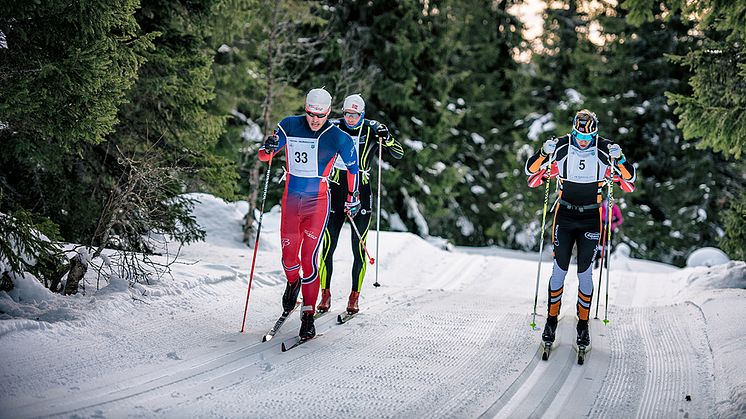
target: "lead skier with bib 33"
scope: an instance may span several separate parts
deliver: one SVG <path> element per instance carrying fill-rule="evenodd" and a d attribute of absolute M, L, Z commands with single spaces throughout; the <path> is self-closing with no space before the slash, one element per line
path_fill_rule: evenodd
<path fill-rule="evenodd" d="M 267 138 L 259 155 L 259 160 L 268 161 L 278 151 L 285 149 L 287 178 L 282 199 L 281 231 L 282 263 L 288 283 L 282 299 L 284 313 L 289 313 L 295 306 L 299 292 L 302 287 L 303 299 L 301 325 L 299 336 L 303 341 L 315 337 L 314 314 L 319 291 L 318 270 L 318 259 L 322 235 L 327 225 L 329 213 L 329 190 L 327 178 L 334 164 L 336 157 L 340 156 L 346 167 L 348 175 L 347 198 L 344 207 L 353 218 L 360 207 L 357 186 L 358 161 L 356 147 L 348 135 L 328 121 L 331 104 L 331 96 L 325 89 L 312 89 L 306 96 L 305 115 L 287 117 L 280 122 L 275 133 Z"/>
<path fill-rule="evenodd" d="M 593 292 L 592 265 L 600 237 L 602 190 L 608 177 L 619 178 L 624 185 L 631 186 L 636 177 L 635 168 L 625 157 L 620 146 L 605 138 L 598 136 L 598 121 L 594 112 L 584 109 L 575 114 L 572 132 L 561 137 L 547 140 L 539 152 L 529 158 L 525 166 L 526 174 L 533 177 L 544 171 L 558 175 L 559 198 L 556 205 L 552 230 L 552 238 L 554 262 L 548 289 L 548 316 L 542 338 L 545 343 L 554 343 L 565 278 L 569 267 L 573 246 L 577 244 L 577 272 L 579 283 L 576 309 L 578 318 L 577 329 L 577 347 L 587 347 L 591 344 L 588 326 L 589 313 Z M 550 161 L 553 167 L 546 167 Z"/>

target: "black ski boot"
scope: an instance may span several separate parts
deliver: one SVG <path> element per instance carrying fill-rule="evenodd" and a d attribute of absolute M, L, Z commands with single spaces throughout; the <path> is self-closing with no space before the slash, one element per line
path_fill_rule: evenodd
<path fill-rule="evenodd" d="M 555 339 L 555 334 L 557 326 L 558 320 L 557 316 L 548 316 L 546 323 L 545 328 L 542 334 L 542 340 L 545 342 L 553 343 Z"/>
<path fill-rule="evenodd" d="M 579 320 L 577 326 L 577 338 L 576 342 L 579 348 L 582 347 L 588 347 L 590 344 L 590 338 L 588 324 L 588 320 Z"/>
<path fill-rule="evenodd" d="M 301 326 L 299 336 L 302 340 L 308 340 L 313 338 L 316 334 L 314 322 L 313 312 L 304 312 L 301 318 Z"/>
<path fill-rule="evenodd" d="M 293 310 L 296 304 L 301 287 L 301 282 L 302 281 L 298 280 L 294 283 L 287 282 L 286 288 L 283 295 L 282 299 L 283 309 L 286 314 Z"/>

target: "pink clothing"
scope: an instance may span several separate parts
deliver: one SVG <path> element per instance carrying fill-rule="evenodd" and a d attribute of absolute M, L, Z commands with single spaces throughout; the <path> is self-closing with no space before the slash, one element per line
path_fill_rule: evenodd
<path fill-rule="evenodd" d="M 612 231 L 616 231 L 620 227 L 623 222 L 623 219 L 621 211 L 618 205 L 615 202 L 612 207 L 612 216 L 611 225 Z M 608 201 L 604 201 L 602 205 L 602 218 L 604 227 L 607 223 Z"/>

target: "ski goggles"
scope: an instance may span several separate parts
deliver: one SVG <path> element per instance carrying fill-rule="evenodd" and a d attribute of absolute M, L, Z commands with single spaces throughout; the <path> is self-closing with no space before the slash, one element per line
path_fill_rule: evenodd
<path fill-rule="evenodd" d="M 357 118 L 361 116 L 361 113 L 353 112 L 343 112 L 343 116 L 346 117 Z"/>
<path fill-rule="evenodd" d="M 575 129 L 573 129 L 573 136 L 577 139 L 575 140 L 584 141 L 591 141 L 596 137 L 597 133 L 598 132 L 587 133 L 583 133 Z"/>
<path fill-rule="evenodd" d="M 328 114 L 329 113 L 317 113 L 307 110 L 306 109 L 306 114 L 310 117 L 321 119 L 325 118 Z"/>

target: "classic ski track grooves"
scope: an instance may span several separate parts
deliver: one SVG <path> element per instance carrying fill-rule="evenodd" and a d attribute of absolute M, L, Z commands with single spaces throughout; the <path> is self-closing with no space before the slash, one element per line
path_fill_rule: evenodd
<path fill-rule="evenodd" d="M 614 309 L 614 318 L 620 318 L 611 329 L 611 364 L 592 410 L 588 413 L 592 417 L 708 417 L 714 410 L 714 389 L 710 382 L 713 371 L 712 355 L 705 336 L 697 334 L 695 327 L 704 325 L 704 319 L 700 311 L 688 304 L 680 304 L 672 306 Z M 686 402 L 685 395 L 694 394 L 698 402 Z M 644 379 L 638 373 L 641 369 L 646 372 Z"/>
<path fill-rule="evenodd" d="M 222 353 L 210 358 L 191 363 L 184 363 L 177 369 L 141 376 L 115 389 L 104 387 L 95 388 L 88 392 L 86 397 L 90 402 L 81 404 L 79 398 L 71 407 L 64 396 L 46 400 L 43 405 L 37 402 L 30 405 L 16 407 L 23 412 L 13 416 L 34 417 L 47 417 L 65 415 L 118 402 L 160 390 L 195 379 L 206 382 L 252 367 L 264 358 L 263 353 L 280 353 L 281 342 L 296 333 L 295 326 L 290 333 L 289 323 L 293 317 L 299 313 L 295 310 L 284 326 L 271 341 L 261 343 L 261 334 L 256 342 L 240 349 Z M 366 304 L 366 310 L 385 304 L 406 290 L 401 289 L 393 291 L 388 295 L 379 297 Z M 317 320 L 317 329 L 327 330 L 336 324 L 336 316 L 327 315 Z M 405 304 L 412 299 L 407 298 L 393 305 Z M 55 402 L 60 402 L 57 409 L 53 409 Z M 241 364 L 231 368 L 237 361 Z M 251 358 L 258 355 L 252 363 Z"/>
<path fill-rule="evenodd" d="M 571 347 L 575 339 L 574 322 L 569 319 L 563 319 L 558 324 L 556 341 L 548 361 L 541 361 L 541 349 L 537 349 L 536 356 L 538 362 L 532 361 L 514 383 L 481 417 L 489 417 L 506 418 L 519 417 L 539 417 L 548 410 L 556 395 L 564 384 L 571 368 L 576 361 L 576 351 Z"/>
<path fill-rule="evenodd" d="M 183 363 L 177 369 L 139 376 L 115 389 L 108 387 L 98 387 L 86 393 L 87 402 L 68 402 L 66 397 L 62 396 L 46 400 L 43 404 L 39 403 L 17 406 L 18 416 L 46 417 L 72 414 L 76 412 L 89 411 L 108 405 L 109 413 L 117 412 L 120 407 L 118 403 L 139 396 L 138 402 L 155 397 L 157 393 L 173 388 L 172 394 L 180 394 L 178 390 L 185 387 L 206 387 L 203 393 L 208 393 L 217 387 L 235 385 L 235 380 L 225 379 L 238 374 L 258 376 L 263 367 L 260 365 L 265 358 L 277 356 L 275 352 L 284 356 L 280 351 L 280 343 L 297 332 L 290 321 L 297 310 L 273 339 L 267 342 L 261 342 L 259 337 L 258 342 L 239 349 L 221 353 L 198 362 Z M 393 307 L 410 303 L 416 298 L 422 301 L 433 297 L 431 290 L 390 289 L 387 294 L 365 302 L 365 313 L 374 313 L 372 309 L 381 305 L 392 304 L 385 311 Z M 470 256 L 456 253 L 446 261 L 449 266 L 433 279 L 433 288 L 441 288 L 451 283 L 456 275 L 461 276 L 469 268 Z M 327 315 L 316 320 L 317 334 L 323 334 L 335 327 L 344 327 L 349 325 L 336 325 L 336 315 Z M 313 348 L 313 342 L 308 342 L 303 348 Z M 296 357 L 304 358 L 305 353 L 297 353 Z M 351 322 L 361 321 L 360 315 L 356 317 Z M 402 294 L 409 294 L 400 300 L 396 299 Z M 121 414 L 128 414 L 126 408 Z"/>

